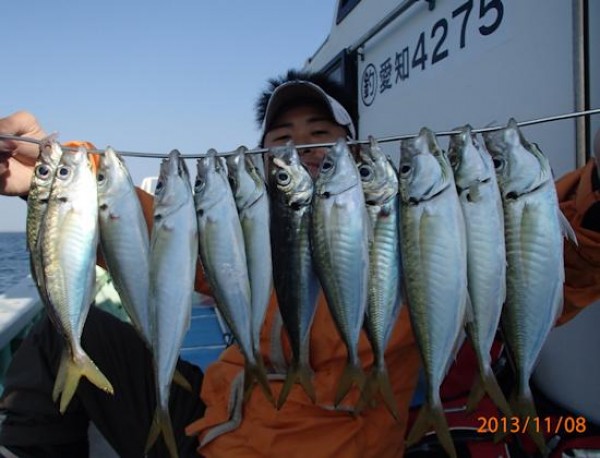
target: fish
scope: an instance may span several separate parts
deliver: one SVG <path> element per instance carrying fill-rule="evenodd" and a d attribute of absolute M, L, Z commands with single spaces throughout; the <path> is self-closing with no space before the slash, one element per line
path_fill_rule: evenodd
<path fill-rule="evenodd" d="M 137 196 L 134 185 L 126 165 L 115 150 L 108 147 L 100 157 L 97 176 L 100 240 L 101 249 L 116 290 L 134 327 L 148 348 L 152 348 L 152 331 L 155 314 L 149 307 L 154 304 L 149 301 L 149 281 L 150 245 L 148 231 L 141 205 Z"/>
<path fill-rule="evenodd" d="M 370 223 L 366 212 L 364 196 L 357 166 L 345 140 L 340 138 L 326 153 L 322 161 L 316 181 L 312 212 L 311 238 L 314 266 L 335 324 L 347 349 L 347 364 L 341 376 L 334 402 L 336 408 L 354 384 L 361 392 L 365 383 L 365 376 L 358 353 L 358 342 L 363 323 L 367 301 L 367 290 L 369 278 L 369 237 Z"/>
<path fill-rule="evenodd" d="M 177 457 L 177 448 L 169 412 L 169 400 L 171 383 L 182 343 L 190 324 L 192 303 L 198 252 L 198 231 L 192 189 L 188 170 L 184 160 L 179 151 L 175 149 L 161 163 L 159 176 L 155 190 L 153 209 L 153 226 L 150 239 L 150 265 L 149 269 L 151 310 L 155 311 L 152 346 L 154 350 L 155 364 L 158 369 L 157 392 L 157 406 L 147 440 L 146 451 L 150 449 L 161 433 L 171 457 Z"/>
<path fill-rule="evenodd" d="M 238 212 L 243 235 L 251 295 L 251 329 L 253 349 L 257 360 L 262 364 L 262 358 L 260 354 L 260 334 L 273 287 L 273 278 L 271 256 L 270 229 L 270 216 L 269 199 L 265 183 L 249 156 L 245 154 L 248 149 L 242 146 L 235 153 L 226 158 L 228 177 L 232 190 Z"/>
<path fill-rule="evenodd" d="M 514 415 L 522 419 L 538 418 L 529 382 L 543 344 L 562 311 L 563 303 L 564 264 L 563 236 L 576 243 L 575 233 L 560 210 L 550 164 L 537 145 L 526 140 L 512 117 L 505 128 L 483 134 L 485 144 L 492 157 L 503 204 L 507 260 L 506 285 L 506 300 L 501 319 L 501 327 L 516 371 L 516 386 L 509 399 Z M 549 453 L 543 434 L 531 425 L 527 431 L 544 456 Z"/>
<path fill-rule="evenodd" d="M 31 272 L 40 296 L 46 307 L 50 308 L 43 280 L 43 271 L 41 253 L 38 242 L 38 238 L 40 227 L 43 221 L 48 204 L 51 188 L 57 167 L 63 153 L 60 144 L 51 137 L 42 140 L 40 144 L 40 153 L 36 162 L 28 195 L 27 202 L 26 234 L 27 246 L 30 256 Z"/>
<path fill-rule="evenodd" d="M 490 352 L 499 324 L 503 306 L 506 296 L 506 255 L 504 233 L 504 221 L 502 201 L 491 156 L 473 133 L 471 126 L 466 125 L 450 137 L 447 156 L 453 169 L 456 187 L 465 220 L 467 247 L 467 264 L 468 290 L 473 312 L 473 320 L 468 323 L 466 330 L 475 351 L 479 367 L 479 378 L 475 381 L 467 403 L 467 412 L 473 412 L 486 391 L 505 417 L 511 418 L 512 412 L 492 370 Z"/>
<path fill-rule="evenodd" d="M 82 375 L 104 392 L 113 394 L 114 390 L 110 382 L 83 349 L 80 341 L 83 328 L 94 295 L 96 255 L 98 241 L 97 194 L 96 179 L 92 164 L 85 148 L 81 147 L 76 151 L 62 154 L 52 185 L 44 218 L 39 230 L 39 246 L 41 253 L 43 280 L 46 293 L 49 317 L 66 342 L 52 394 L 55 403 L 60 395 L 59 411 L 64 413 L 72 398 Z"/>
<path fill-rule="evenodd" d="M 227 165 L 225 159 L 217 156 L 215 149 L 210 149 L 205 156 L 197 160 L 197 174 L 194 186 L 194 201 L 199 234 L 199 253 L 206 277 L 213 292 L 216 304 L 237 342 L 245 360 L 244 396 L 247 400 L 256 380 L 267 398 L 274 406 L 275 402 L 266 375 L 265 369 L 255 355 L 252 337 L 251 322 L 251 294 L 243 232 L 234 198 L 228 179 Z"/>
<path fill-rule="evenodd" d="M 439 391 L 442 382 L 462 341 L 459 337 L 467 316 L 467 262 L 465 224 L 455 186 L 452 169 L 433 132 L 424 126 L 416 137 L 401 141 L 399 173 L 400 213 L 400 232 L 403 272 L 405 278 L 407 302 L 412 327 L 423 365 L 426 387 L 425 401 L 407 438 L 407 447 L 417 442 L 432 424 L 442 446 L 450 457 L 456 457 L 456 453 L 444 414 Z"/>
<path fill-rule="evenodd" d="M 374 395 L 380 392 L 387 408 L 395 419 L 399 418 L 398 408 L 392 389 L 384 356 L 385 351 L 402 306 L 402 284 L 399 229 L 399 205 L 397 172 L 392 162 L 387 158 L 374 138 L 369 136 L 369 144 L 359 150 L 360 160 L 358 164 L 366 206 L 372 227 L 372 238 L 369 245 L 369 271 L 368 300 L 365 318 L 366 330 L 373 350 L 374 362 L 359 405 L 366 405 Z"/>
<path fill-rule="evenodd" d="M 320 286 L 313 265 L 310 241 L 310 233 L 314 185 L 311 175 L 301 162 L 297 150 L 290 141 L 286 146 L 270 149 L 272 156 L 267 176 L 271 201 L 271 233 L 274 286 L 282 319 L 290 341 L 292 360 L 288 368 L 285 381 L 277 403 L 278 408 L 282 407 L 294 383 L 299 382 L 313 403 L 317 402 L 312 379 L 313 373 L 310 363 L 310 331 L 315 314 Z"/>

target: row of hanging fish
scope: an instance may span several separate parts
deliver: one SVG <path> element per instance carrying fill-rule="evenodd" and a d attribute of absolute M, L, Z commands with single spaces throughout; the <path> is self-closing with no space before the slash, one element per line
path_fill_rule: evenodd
<path fill-rule="evenodd" d="M 271 227 L 274 253 L 287 253 L 286 257 L 274 255 L 275 286 L 283 319 L 292 341 L 293 361 L 279 403 L 283 402 L 293 380 L 299 380 L 310 398 L 314 399 L 306 348 L 319 282 L 348 353 L 348 363 L 340 381 L 334 404 L 339 404 L 354 382 L 363 392 L 356 410 L 364 408 L 379 391 L 392 416 L 398 416 L 383 355 L 404 298 L 408 306 L 412 326 L 421 355 L 427 387 L 426 401 L 407 439 L 407 445 L 417 442 L 432 425 L 449 456 L 456 456 L 442 407 L 439 389 L 463 341 L 463 330 L 471 341 L 479 362 L 480 376 L 471 391 L 467 408 L 472 411 L 486 392 L 505 416 L 531 417 L 536 415 L 529 383 L 540 350 L 561 311 L 564 276 L 563 239 L 565 235 L 575 242 L 575 235 L 559 209 L 550 164 L 534 143 L 527 142 L 512 119 L 505 129 L 483 135 L 486 148 L 467 126 L 451 137 L 447 154 L 441 149 L 433 133 L 424 128 L 417 137 L 402 142 L 398 173 L 374 141 L 359 153 L 358 164 L 342 140 L 326 153 L 311 193 L 311 181 L 292 146 L 272 150 L 269 183 L 274 204 Z M 492 372 L 490 352 L 500 321 L 518 380 L 509 406 Z M 365 380 L 357 352 L 359 332 L 364 325 L 373 350 L 374 362 L 370 376 Z M 533 428 L 528 431 L 542 452 L 548 452 L 542 435 Z"/>
<path fill-rule="evenodd" d="M 407 440 L 409 445 L 419 440 L 432 424 L 449 456 L 456 456 L 442 408 L 439 388 L 466 334 L 475 348 L 481 373 L 467 404 L 472 410 L 487 392 L 504 415 L 535 416 L 529 381 L 540 350 L 561 309 L 563 276 L 562 234 L 574 235 L 559 209 L 548 161 L 534 144 L 527 142 L 512 119 L 505 129 L 483 135 L 488 152 L 467 126 L 451 138 L 447 154 L 441 149 L 433 133 L 425 128 L 413 139 L 402 141 L 398 171 L 372 138 L 355 159 L 343 139 L 328 150 L 314 181 L 291 144 L 270 150 L 265 183 L 243 147 L 226 159 L 211 151 L 197 162 L 197 173 L 193 188 L 184 160 L 175 149 L 162 163 L 155 193 L 153 230 L 149 238 L 138 198 L 124 163 L 110 147 L 101 157 L 96 178 L 85 150 L 63 154 L 56 142 L 46 141 L 36 167 L 29 198 L 27 229 L 34 277 L 53 323 L 65 337 L 67 345 L 53 392 L 55 400 L 61 395 L 60 411 L 65 411 L 82 374 L 104 391 L 112 392 L 112 386 L 81 348 L 79 340 L 91 300 L 97 240 L 130 320 L 153 355 L 157 392 L 157 409 L 147 443 L 149 449 L 162 431 L 171 456 L 177 455 L 168 409 L 170 381 L 190 386 L 174 369 L 188 324 L 198 255 L 217 305 L 245 359 L 244 391 L 247 397 L 256 381 L 272 404 L 282 406 L 293 384 L 298 382 L 312 401 L 316 400 L 310 363 L 310 332 L 320 288 L 349 355 L 334 401 L 337 406 L 355 384 L 362 394 L 355 410 L 366 409 L 379 394 L 393 417 L 399 416 L 388 373 L 402 368 L 386 368 L 384 353 L 403 302 L 408 306 L 412 326 L 421 355 L 427 387 L 426 401 Z M 273 399 L 259 347 L 259 334 L 273 289 L 276 295 L 293 354 L 278 401 Z M 517 389 L 509 406 L 490 367 L 490 348 L 500 322 L 517 372 Z M 365 375 L 357 352 L 360 330 L 365 329 L 375 355 L 371 374 Z M 541 450 L 546 450 L 541 434 L 529 431 Z"/>
<path fill-rule="evenodd" d="M 401 202 L 400 234 L 407 299 L 413 330 L 421 353 L 427 386 L 426 400 L 407 439 L 407 445 L 414 443 L 433 425 L 441 444 L 450 456 L 456 455 L 442 409 L 439 388 L 462 342 L 461 333 L 465 329 L 477 355 L 480 376 L 471 392 L 467 408 L 473 410 L 486 391 L 504 416 L 532 417 L 537 415 L 529 385 L 529 380 L 542 347 L 562 308 L 564 275 L 563 235 L 575 242 L 573 230 L 560 210 L 549 162 L 535 144 L 528 143 L 512 119 L 505 129 L 484 134 L 485 148 L 467 126 L 451 138 L 447 155 L 439 146 L 433 134 L 425 128 L 416 138 L 402 142 L 399 174 Z M 516 387 L 508 404 L 495 378 L 490 365 L 490 348 L 500 323 L 516 374 Z M 529 433 L 542 453 L 548 452 L 542 433 L 530 427 Z"/>

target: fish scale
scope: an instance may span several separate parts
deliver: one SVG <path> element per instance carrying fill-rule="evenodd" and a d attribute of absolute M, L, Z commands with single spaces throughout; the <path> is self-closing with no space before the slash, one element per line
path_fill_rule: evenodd
<path fill-rule="evenodd" d="M 399 182 L 401 201 L 400 234 L 402 253 L 402 261 L 410 319 L 423 364 L 426 383 L 426 402 L 420 411 L 407 439 L 407 446 L 414 444 L 424 435 L 430 425 L 434 427 L 441 445 L 452 458 L 457 456 L 444 414 L 440 397 L 440 386 L 453 359 L 466 316 L 467 295 L 466 237 L 463 217 L 455 187 L 451 168 L 447 158 L 438 145 L 434 134 L 424 127 L 416 138 L 402 141 Z"/>
<path fill-rule="evenodd" d="M 507 295 L 501 321 L 504 336 L 516 373 L 516 386 L 510 398 L 514 415 L 522 419 L 537 416 L 529 381 L 542 347 L 547 337 L 562 309 L 564 276 L 563 235 L 576 242 L 575 234 L 560 210 L 549 162 L 537 146 L 528 142 L 519 130 L 515 120 L 511 118 L 506 128 L 484 134 L 485 143 L 493 158 L 503 202 L 507 253 Z M 527 431 L 543 455 L 547 455 L 549 451 L 542 433 L 531 426 Z"/>
<path fill-rule="evenodd" d="M 366 381 L 358 354 L 358 342 L 366 308 L 369 269 L 368 254 L 369 221 L 366 213 L 364 197 L 357 166 L 344 140 L 340 138 L 333 147 L 328 150 L 322 163 L 316 182 L 316 191 L 313 203 L 313 216 L 311 230 L 311 238 L 315 268 L 324 292 L 333 319 L 347 349 L 347 364 L 341 377 L 334 402 L 336 407 L 346 395 L 354 383 L 361 391 Z"/>
<path fill-rule="evenodd" d="M 114 388 L 81 347 L 80 338 L 94 292 L 96 251 L 98 239 L 97 200 L 96 179 L 85 148 L 79 148 L 76 152 L 63 154 L 58 165 L 56 176 L 52 184 L 44 220 L 38 233 L 44 286 L 50 318 L 66 341 L 52 393 L 53 400 L 60 398 L 59 412 L 64 413 L 79 383 L 80 378 L 84 376 L 99 388 L 112 394 Z"/>
<path fill-rule="evenodd" d="M 214 294 L 216 304 L 230 328 L 245 359 L 245 368 L 244 389 L 246 398 L 250 396 L 254 382 L 257 381 L 269 401 L 275 404 L 261 359 L 256 356 L 253 345 L 251 322 L 251 293 L 243 233 L 236 205 L 228 179 L 226 161 L 222 158 L 217 158 L 215 149 L 210 149 L 206 157 L 197 160 L 197 174 L 194 190 L 194 200 L 199 236 L 199 254 L 208 281 Z"/>
<path fill-rule="evenodd" d="M 134 327 L 147 346 L 152 350 L 152 331 L 155 314 L 150 308 L 151 304 L 148 298 L 149 292 L 149 235 L 143 212 L 131 177 L 122 159 L 110 146 L 100 158 L 98 177 L 98 187 L 100 243 L 105 260 L 116 290 Z"/>
<path fill-rule="evenodd" d="M 310 366 L 310 331 L 316 309 L 319 286 L 313 266 L 310 239 L 311 208 L 314 191 L 313 181 L 309 173 L 301 163 L 296 149 L 291 142 L 287 145 L 273 150 L 268 172 L 269 190 L 272 199 L 271 212 L 271 231 L 274 284 L 281 316 L 290 341 L 292 360 L 288 367 L 286 378 L 277 403 L 279 409 L 283 405 L 294 383 L 299 382 L 312 402 L 317 401 L 312 379 L 313 372 Z"/>
<path fill-rule="evenodd" d="M 390 160 L 386 157 L 374 138 L 370 137 L 369 144 L 360 149 L 360 160 L 358 164 L 368 214 L 370 220 L 372 233 L 369 243 L 369 269 L 368 300 L 365 318 L 365 329 L 373 351 L 373 364 L 356 410 L 360 410 L 369 404 L 376 394 L 380 393 L 387 408 L 394 418 L 399 419 L 397 403 L 390 382 L 385 360 L 385 351 L 402 305 L 401 280 L 402 282 L 399 237 L 399 209 L 397 172 Z"/>
<path fill-rule="evenodd" d="M 251 160 L 246 154 L 247 148 L 241 146 L 235 154 L 227 158 L 228 175 L 238 211 L 243 235 L 250 289 L 251 306 L 250 311 L 252 342 L 256 359 L 261 360 L 260 347 L 260 334 L 271 295 L 272 285 L 272 261 L 269 229 L 270 225 L 269 218 L 269 201 L 265 184 Z"/>
<path fill-rule="evenodd" d="M 474 381 L 467 402 L 467 412 L 473 412 L 486 392 L 505 416 L 510 417 L 512 412 L 492 370 L 490 351 L 495 338 L 506 293 L 506 259 L 502 202 L 491 157 L 473 133 L 471 126 L 466 125 L 450 138 L 448 157 L 453 169 L 456 187 L 463 212 L 467 237 L 467 257 L 468 289 L 472 307 L 473 319 L 464 327 L 474 349 L 479 369 L 479 374 Z"/>
<path fill-rule="evenodd" d="M 153 217 L 154 221 L 150 242 L 150 265 L 149 272 L 151 309 L 155 315 L 152 337 L 153 356 L 157 370 L 156 393 L 157 404 L 146 444 L 146 452 L 150 449 L 162 432 L 170 457 L 178 456 L 177 446 L 169 412 L 169 401 L 172 381 L 180 350 L 185 334 L 189 328 L 190 322 L 198 246 L 198 231 L 193 198 L 187 167 L 178 150 L 172 150 L 169 155 L 161 164 L 159 177 L 154 197 Z"/>

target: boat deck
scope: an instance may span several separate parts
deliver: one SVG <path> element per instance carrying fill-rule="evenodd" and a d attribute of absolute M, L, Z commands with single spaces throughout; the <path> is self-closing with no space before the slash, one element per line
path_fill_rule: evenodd
<path fill-rule="evenodd" d="M 180 353 L 181 358 L 194 364 L 200 367 L 204 372 L 209 364 L 216 360 L 220 354 L 226 347 L 228 336 L 225 326 L 213 305 L 211 301 L 205 301 L 194 305 L 192 309 L 190 327 L 184 339 Z"/>

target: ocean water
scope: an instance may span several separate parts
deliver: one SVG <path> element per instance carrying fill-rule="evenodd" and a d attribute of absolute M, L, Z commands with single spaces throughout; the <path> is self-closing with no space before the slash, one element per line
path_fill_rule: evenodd
<path fill-rule="evenodd" d="M 29 274 L 30 270 L 29 261 L 29 256 L 26 247 L 26 238 L 24 232 L 0 232 L 0 294 L 5 291 Z"/>

